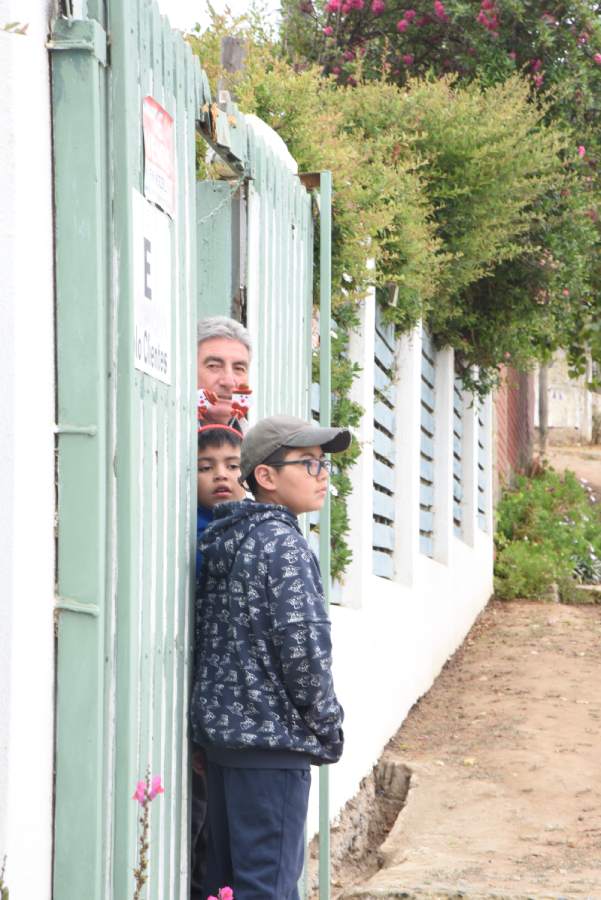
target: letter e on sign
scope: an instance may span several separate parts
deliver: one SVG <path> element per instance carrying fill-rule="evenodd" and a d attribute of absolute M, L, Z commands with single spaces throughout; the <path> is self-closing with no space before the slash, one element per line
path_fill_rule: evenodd
<path fill-rule="evenodd" d="M 134 367 L 166 384 L 171 384 L 171 364 L 172 348 L 171 344 L 172 290 L 171 266 L 172 252 L 171 219 L 146 200 L 138 191 L 132 190 L 133 299 L 134 307 Z"/>

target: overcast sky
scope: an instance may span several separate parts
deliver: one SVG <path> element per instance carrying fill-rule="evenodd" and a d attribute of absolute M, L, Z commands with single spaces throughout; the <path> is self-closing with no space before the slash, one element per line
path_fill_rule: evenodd
<path fill-rule="evenodd" d="M 168 16 L 172 27 L 182 30 L 191 29 L 198 21 L 204 28 L 209 24 L 206 0 L 158 0 L 158 4 L 162 13 Z M 244 13 L 250 5 L 248 0 L 213 0 L 212 4 L 217 11 L 222 13 L 227 5 L 235 16 Z M 274 18 L 279 5 L 278 0 L 267 0 L 264 4 L 267 9 L 272 11 Z"/>

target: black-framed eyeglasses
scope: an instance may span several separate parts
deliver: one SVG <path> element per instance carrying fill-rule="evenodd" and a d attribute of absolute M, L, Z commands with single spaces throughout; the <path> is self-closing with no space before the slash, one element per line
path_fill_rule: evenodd
<path fill-rule="evenodd" d="M 309 458 L 305 459 L 289 460 L 277 463 L 267 464 L 275 468 L 280 468 L 289 465 L 304 465 L 309 475 L 314 477 L 318 477 L 323 469 L 330 474 L 332 467 L 332 462 L 328 459 L 321 459 Z"/>

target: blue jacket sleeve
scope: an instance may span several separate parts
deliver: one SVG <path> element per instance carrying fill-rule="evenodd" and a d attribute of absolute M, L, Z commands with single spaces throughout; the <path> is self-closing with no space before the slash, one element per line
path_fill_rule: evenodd
<path fill-rule="evenodd" d="M 274 641 L 279 650 L 282 676 L 285 689 L 305 723 L 324 745 L 342 746 L 342 731 L 343 711 L 336 697 L 331 669 L 332 663 L 330 623 L 325 607 L 319 569 L 314 556 L 303 536 L 292 530 L 273 539 L 265 546 L 268 594 L 274 631 Z"/>

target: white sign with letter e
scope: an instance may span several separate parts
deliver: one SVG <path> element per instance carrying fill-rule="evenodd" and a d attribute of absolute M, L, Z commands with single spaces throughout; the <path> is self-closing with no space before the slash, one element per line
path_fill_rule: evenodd
<path fill-rule="evenodd" d="M 172 304 L 171 253 L 171 232 L 170 219 L 145 200 L 138 191 L 132 190 L 133 247 L 132 251 L 133 267 L 134 313 L 134 354 L 135 368 L 167 384 L 171 384 L 171 326 Z"/>

